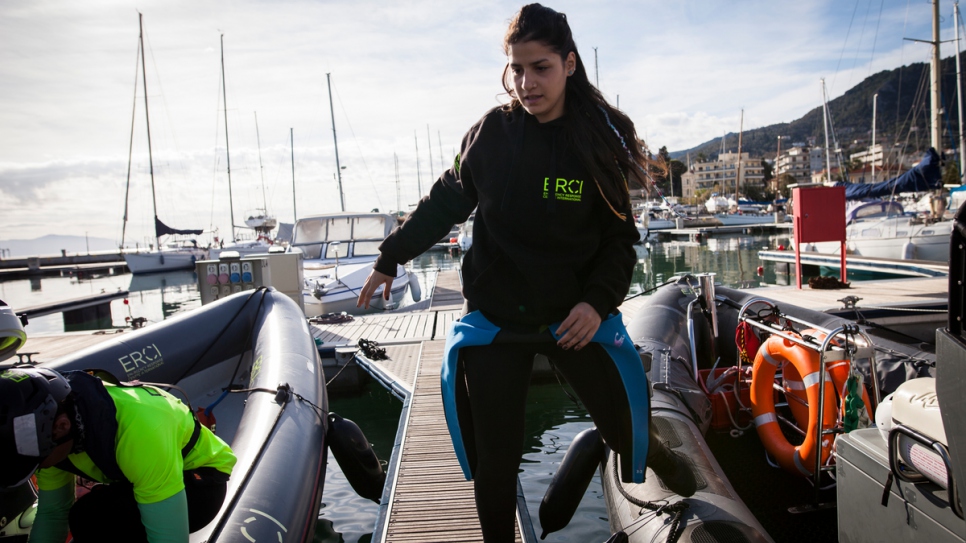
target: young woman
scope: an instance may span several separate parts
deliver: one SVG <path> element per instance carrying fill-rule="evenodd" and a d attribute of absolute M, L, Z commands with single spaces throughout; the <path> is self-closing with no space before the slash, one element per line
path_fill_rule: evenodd
<path fill-rule="evenodd" d="M 468 476 L 472 477 L 484 539 L 489 542 L 513 540 L 516 497 L 516 479 L 523 447 L 525 402 L 534 354 L 545 354 L 578 394 L 608 445 L 622 454 L 622 477 L 627 481 L 643 478 L 643 462 L 631 465 L 634 432 L 647 434 L 647 419 L 631 416 L 632 402 L 647 402 L 645 389 L 634 396 L 622 394 L 624 373 L 600 343 L 602 321 L 617 330 L 618 348 L 625 337 L 617 310 L 628 291 L 637 257 L 633 245 L 639 238 L 630 208 L 629 183 L 643 185 L 647 163 L 631 120 L 607 103 L 588 78 L 564 14 L 538 4 L 525 5 L 512 19 L 503 44 L 508 60 L 502 80 L 511 102 L 488 112 L 464 137 L 460 154 L 410 216 L 380 247 L 381 253 L 359 296 L 359 305 L 365 304 L 381 285 L 388 294 L 397 265 L 420 255 L 476 209 L 473 245 L 464 258 L 462 268 L 463 292 L 467 305 L 460 332 L 448 340 L 448 350 L 458 351 L 453 376 L 444 368 L 444 397 L 447 382 L 457 389 L 458 430 L 454 434 L 454 446 Z M 673 489 L 686 496 L 694 492 L 695 481 L 684 460 L 668 450 L 652 430 L 642 447 L 649 466 Z M 487 340 L 465 340 L 482 330 Z M 509 333 L 518 338 L 513 343 L 499 340 Z M 636 371 L 644 374 L 637 358 Z M 521 333 L 532 340 L 520 342 Z"/>

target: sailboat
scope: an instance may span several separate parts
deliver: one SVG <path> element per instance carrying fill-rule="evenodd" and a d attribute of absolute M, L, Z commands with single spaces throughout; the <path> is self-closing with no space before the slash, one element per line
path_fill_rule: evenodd
<path fill-rule="evenodd" d="M 271 231 L 277 226 L 276 218 L 268 214 L 264 190 L 264 178 L 262 177 L 263 208 L 258 213 L 250 215 L 245 221 L 246 225 L 255 232 L 255 238 L 242 240 L 235 238 L 235 225 L 231 184 L 230 152 L 228 131 L 226 84 L 224 66 L 224 56 L 223 35 L 221 35 L 221 63 L 223 100 L 225 107 L 226 156 L 229 195 L 229 202 L 231 217 L 231 242 L 211 249 L 210 254 L 211 259 L 218 259 L 223 251 L 233 251 L 241 255 L 263 254 L 268 252 L 272 245 Z M 261 170 L 260 138 L 257 136 L 259 148 L 259 165 Z M 256 135 L 258 131 L 257 117 L 255 113 Z"/>
<path fill-rule="evenodd" d="M 185 269 L 193 269 L 196 260 L 204 260 L 207 256 L 207 251 L 199 246 L 194 238 L 184 239 L 177 239 L 161 246 L 161 236 L 182 235 L 202 235 L 202 230 L 172 228 L 165 224 L 158 218 L 155 191 L 153 160 L 151 145 L 148 97 L 146 82 L 146 69 L 143 39 L 143 16 L 139 13 L 139 47 L 144 97 L 151 186 L 155 228 L 155 249 L 147 252 L 125 253 L 124 257 L 129 270 L 134 274 L 149 273 Z M 125 196 L 124 228 L 126 229 L 127 215 L 127 196 L 128 190 Z M 130 160 L 129 158 L 128 177 L 128 188 L 130 184 Z M 132 115 L 132 133 L 131 140 L 133 149 L 133 125 L 134 121 Z M 135 97 L 137 92 L 137 84 L 135 84 Z"/>
<path fill-rule="evenodd" d="M 918 260 L 947 262 L 949 258 L 949 236 L 953 227 L 953 220 L 944 220 L 945 201 L 926 217 L 906 213 L 902 204 L 893 199 L 901 193 L 939 192 L 942 188 L 940 158 L 935 148 L 940 145 L 938 118 L 938 99 L 933 98 L 933 112 L 930 117 L 932 146 L 925 153 L 919 164 L 911 170 L 895 178 L 879 183 L 846 185 L 846 199 L 853 204 L 846 209 L 846 253 L 866 257 L 899 260 Z M 932 72 L 939 74 L 939 57 L 938 4 L 934 4 Z M 803 247 L 804 251 L 835 255 L 841 252 L 841 244 L 837 242 L 809 243 Z M 932 78 L 933 95 L 938 93 L 938 75 Z M 831 172 L 830 161 L 826 151 L 826 171 Z M 823 80 L 823 103 L 827 109 L 827 102 Z M 826 147 L 828 150 L 828 139 L 826 130 Z M 941 199 L 934 198 L 938 204 Z"/>

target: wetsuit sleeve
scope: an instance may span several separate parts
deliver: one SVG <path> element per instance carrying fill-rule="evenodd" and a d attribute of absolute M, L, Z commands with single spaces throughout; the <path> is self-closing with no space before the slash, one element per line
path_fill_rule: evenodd
<path fill-rule="evenodd" d="M 622 221 L 608 209 L 606 218 L 607 224 L 602 234 L 601 244 L 595 257 L 593 266 L 581 300 L 591 305 L 603 319 L 620 305 L 628 293 L 637 257 L 633 245 L 641 239 L 628 203 L 621 212 L 625 214 L 626 219 Z"/>
<path fill-rule="evenodd" d="M 70 509 L 74 502 L 74 486 L 72 483 L 52 490 L 39 490 L 38 495 L 38 506 L 36 515 L 29 539 L 29 543 L 61 543 L 66 540 L 68 529 L 68 517 Z"/>
<path fill-rule="evenodd" d="M 141 519 L 146 531 L 148 543 L 188 543 L 189 539 L 188 507 L 185 490 L 182 490 L 176 494 L 164 500 L 148 504 L 138 503 Z"/>
<path fill-rule="evenodd" d="M 387 275 L 396 276 L 396 265 L 405 263 L 429 249 L 449 232 L 455 224 L 465 222 L 477 205 L 478 197 L 474 183 L 471 169 L 463 159 L 470 153 L 478 132 L 479 124 L 466 134 L 461 145 L 461 152 L 456 158 L 451 168 L 444 172 L 431 188 L 429 195 L 421 199 L 416 209 L 410 214 L 402 225 L 394 230 L 380 246 L 380 255 L 373 266 L 376 270 Z"/>

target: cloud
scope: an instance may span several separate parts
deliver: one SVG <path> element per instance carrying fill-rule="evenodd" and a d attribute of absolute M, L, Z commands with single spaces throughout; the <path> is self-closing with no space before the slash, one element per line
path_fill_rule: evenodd
<path fill-rule="evenodd" d="M 38 234 L 84 228 L 101 237 L 119 237 L 133 113 L 134 129 L 129 231 L 150 237 L 151 217 L 142 77 L 135 92 L 139 9 L 144 15 L 148 93 L 159 214 L 167 222 L 227 231 L 230 227 L 225 150 L 227 112 L 236 223 L 246 211 L 265 206 L 287 221 L 292 216 L 292 142 L 294 138 L 296 204 L 299 215 L 338 210 L 328 73 L 330 77 L 346 204 L 352 210 L 409 208 L 451 159 L 465 131 L 501 98 L 502 36 L 519 2 L 416 0 L 405 2 L 310 0 L 213 2 L 101 0 L 96 2 L 0 2 L 0 190 L 5 223 L 30 225 Z M 929 37 L 929 5 L 885 5 L 880 20 L 876 6 L 845 4 L 832 0 L 790 3 L 759 0 L 725 3 L 708 0 L 587 2 L 562 0 L 552 6 L 567 14 L 588 72 L 599 73 L 601 91 L 630 115 L 654 148 L 684 149 L 737 129 L 740 112 L 745 109 L 745 129 L 794 119 L 820 104 L 819 77 L 826 77 L 833 98 L 872 72 L 923 59 L 923 47 L 903 42 L 902 37 Z M 222 100 L 221 37 L 223 33 L 227 107 Z"/>

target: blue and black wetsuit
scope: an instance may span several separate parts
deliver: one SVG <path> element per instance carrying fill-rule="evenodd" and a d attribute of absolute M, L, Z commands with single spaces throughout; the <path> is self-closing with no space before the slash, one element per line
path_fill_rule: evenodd
<path fill-rule="evenodd" d="M 384 241 L 374 269 L 394 276 L 397 265 L 420 255 L 476 209 L 472 246 L 462 261 L 463 294 L 472 311 L 463 321 L 520 333 L 538 332 L 564 320 L 579 302 L 589 303 L 606 323 L 627 294 L 637 257 L 633 245 L 639 238 L 628 201 L 615 205 L 624 217 L 618 217 L 572 149 L 566 116 L 542 124 L 521 108 L 510 110 L 497 108 L 487 113 L 464 137 L 460 154 L 450 169 L 443 173 L 407 220 Z M 632 467 L 633 429 L 646 433 L 647 423 L 632 418 L 620 371 L 601 343 L 592 343 L 580 351 L 562 349 L 553 341 L 529 343 L 463 345 L 453 354 L 450 378 L 454 403 L 459 429 L 453 432 L 458 454 L 461 442 L 465 474 L 472 477 L 485 541 L 512 539 L 516 497 L 516 479 L 523 448 L 525 403 L 534 354 L 548 356 L 575 390 L 593 418 L 608 445 L 626 454 L 625 478 L 632 479 L 634 470 L 644 466 Z M 646 438 L 636 452 L 646 455 Z"/>

